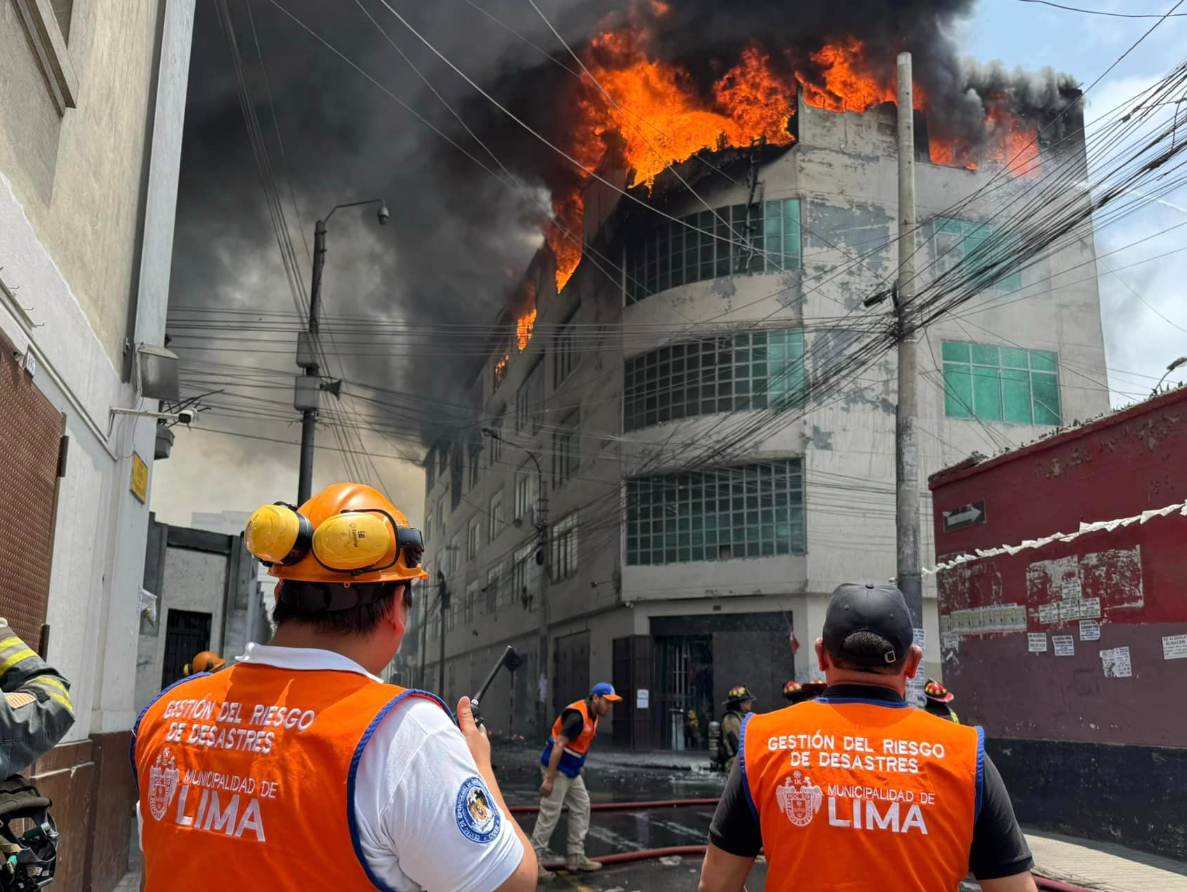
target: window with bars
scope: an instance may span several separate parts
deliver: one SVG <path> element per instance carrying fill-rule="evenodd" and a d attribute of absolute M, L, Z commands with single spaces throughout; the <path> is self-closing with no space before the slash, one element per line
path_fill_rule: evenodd
<path fill-rule="evenodd" d="M 954 418 L 1041 425 L 1060 425 L 1061 417 L 1057 354 L 1053 352 L 945 341 L 942 346 L 946 416 Z"/>
<path fill-rule="evenodd" d="M 494 468 L 502 459 L 504 453 L 505 445 L 501 438 L 503 418 L 505 406 L 499 405 L 494 412 L 490 426 L 493 436 L 488 437 L 489 445 L 487 450 L 488 458 L 488 467 Z"/>
<path fill-rule="evenodd" d="M 536 546 L 533 542 L 514 551 L 512 570 L 512 598 L 518 601 L 526 610 L 536 610 L 536 594 L 538 593 L 541 576 L 540 567 L 535 558 Z"/>
<path fill-rule="evenodd" d="M 475 517 L 470 523 L 468 528 L 467 547 L 467 559 L 471 561 L 476 560 L 481 543 L 481 518 Z"/>
<path fill-rule="evenodd" d="M 534 462 L 530 460 L 521 465 L 516 474 L 515 487 L 515 518 L 532 518 L 539 498 L 539 480 Z"/>
<path fill-rule="evenodd" d="M 447 578 L 452 581 L 460 562 L 460 552 L 459 537 L 455 534 L 449 541 L 445 558 L 446 574 Z"/>
<path fill-rule="evenodd" d="M 681 218 L 681 222 L 667 221 L 629 244 L 627 259 L 627 304 L 635 303 L 670 288 L 736 273 L 756 273 L 798 269 L 801 265 L 800 202 L 796 199 L 766 201 L 761 208 L 738 205 L 717 209 L 717 216 L 706 210 Z"/>
<path fill-rule="evenodd" d="M 494 542 L 503 531 L 505 527 L 505 511 L 503 490 L 499 489 L 490 499 L 488 505 L 488 522 L 489 542 Z"/>
<path fill-rule="evenodd" d="M 578 513 L 576 511 L 552 526 L 550 545 L 550 560 L 551 580 L 556 581 L 565 580 L 576 574 L 578 567 Z"/>
<path fill-rule="evenodd" d="M 426 493 L 432 490 L 435 480 L 435 459 L 434 450 L 430 449 L 425 461 L 426 489 Z"/>
<path fill-rule="evenodd" d="M 471 491 L 477 487 L 479 483 L 480 467 L 480 459 L 482 450 L 482 446 L 480 442 L 473 442 L 469 448 L 469 476 L 468 487 Z"/>
<path fill-rule="evenodd" d="M 485 610 L 487 615 L 494 616 L 497 612 L 499 597 L 500 581 L 503 571 L 503 565 L 500 561 L 488 570 L 485 592 Z"/>
<path fill-rule="evenodd" d="M 1002 232 L 1001 228 L 984 223 L 939 217 L 933 221 L 935 268 L 937 277 L 968 261 L 957 275 L 963 282 L 966 274 L 984 290 L 989 289 L 1004 292 L 1019 291 L 1023 286 L 1021 266 L 1008 260 L 1018 247 L 1018 238 Z"/>
<path fill-rule="evenodd" d="M 560 427 L 553 435 L 553 488 L 559 488 L 576 474 L 580 463 L 579 416 L 575 410 L 562 422 Z"/>
<path fill-rule="evenodd" d="M 575 321 L 578 311 L 574 310 L 562 329 L 556 334 L 554 339 L 553 390 L 559 387 L 569 376 L 577 364 L 577 356 L 574 343 Z"/>
<path fill-rule="evenodd" d="M 538 361 L 518 390 L 516 397 L 515 430 L 518 432 L 530 429 L 533 433 L 538 430 L 542 424 L 544 387 L 543 383 L 542 362 Z"/>
<path fill-rule="evenodd" d="M 713 413 L 795 407 L 803 403 L 805 387 L 803 331 L 799 328 L 748 332 L 731 337 L 716 337 L 667 346 L 627 360 L 625 369 L 624 424 L 627 431 L 686 418 Z"/>
<path fill-rule="evenodd" d="M 795 458 L 783 461 L 753 464 L 647 478 L 627 480 L 627 564 L 650 565 L 796 554 L 806 552 L 805 503 L 801 461 Z"/>
<path fill-rule="evenodd" d="M 478 600 L 479 581 L 476 579 L 468 583 L 466 590 L 464 605 L 464 622 L 468 628 L 474 624 L 476 604 Z"/>

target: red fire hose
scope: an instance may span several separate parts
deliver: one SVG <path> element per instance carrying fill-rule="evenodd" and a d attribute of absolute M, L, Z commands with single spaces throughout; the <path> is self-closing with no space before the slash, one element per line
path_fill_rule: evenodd
<path fill-rule="evenodd" d="M 715 798 L 694 798 L 686 799 L 592 803 L 590 811 L 623 812 L 695 806 L 715 806 L 719 800 Z M 671 856 L 704 855 L 708 846 L 703 845 L 674 846 L 617 853 L 597 856 L 596 860 L 607 865 L 619 864 Z M 1039 889 L 1045 892 L 1094 892 L 1091 889 L 1037 876 L 1035 880 Z M 508 807 L 513 814 L 530 814 L 539 812 L 539 805 L 518 805 Z M 551 870 L 564 870 L 564 860 L 544 863 L 545 868 Z"/>

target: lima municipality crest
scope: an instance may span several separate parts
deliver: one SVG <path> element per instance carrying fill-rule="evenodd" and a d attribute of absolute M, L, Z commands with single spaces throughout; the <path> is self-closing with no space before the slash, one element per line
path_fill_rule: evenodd
<path fill-rule="evenodd" d="M 170 750 L 164 748 L 150 769 L 148 796 L 149 811 L 155 820 L 160 821 L 164 816 L 176 792 L 179 781 L 179 772 L 175 765 L 175 760 Z"/>
<path fill-rule="evenodd" d="M 783 784 L 776 788 L 776 796 L 779 807 L 793 825 L 800 827 L 808 827 L 821 808 L 823 800 L 823 790 L 799 771 L 795 771 L 793 776 L 785 777 Z"/>

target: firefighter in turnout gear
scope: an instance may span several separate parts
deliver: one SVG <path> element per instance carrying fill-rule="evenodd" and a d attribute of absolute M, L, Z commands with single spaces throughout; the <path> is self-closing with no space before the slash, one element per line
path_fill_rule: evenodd
<path fill-rule="evenodd" d="M 828 686 L 820 697 L 767 714 L 748 716 L 743 723 L 738 763 L 729 776 L 710 828 L 710 844 L 702 868 L 699 892 L 740 892 L 760 849 L 768 861 L 767 892 L 839 890 L 893 892 L 956 889 L 971 869 L 985 892 L 1036 892 L 1032 859 L 1001 778 L 985 751 L 982 729 L 945 722 L 907 704 L 907 680 L 914 677 L 924 654 L 913 642 L 913 626 L 903 595 L 893 585 L 843 585 L 832 594 L 815 654 Z"/>
<path fill-rule="evenodd" d="M 68 682 L 50 666 L 0 618 L 0 690 L 4 694 L 0 712 L 0 785 L 0 890 L 34 888 L 51 882 L 56 862 L 57 831 L 47 810 L 51 802 L 39 795 L 35 786 L 19 774 L 54 747 L 74 724 L 74 710 Z M 32 827 L 10 827 L 10 822 L 19 819 L 31 819 Z"/>
<path fill-rule="evenodd" d="M 432 694 L 385 684 L 379 676 L 398 652 L 409 619 L 412 582 L 424 578 L 421 535 L 380 492 L 361 484 L 335 484 L 297 508 L 279 503 L 260 507 L 247 522 L 244 542 L 278 580 L 274 638 L 266 646 L 251 644 L 233 667 L 189 677 L 166 689 L 143 712 L 133 731 L 133 761 L 144 862 L 144 888 L 150 892 L 207 885 L 229 889 L 441 890 L 466 889 L 475 892 L 526 892 L 536 885 L 535 855 L 507 809 L 493 773 L 486 729 L 476 725 L 469 698 L 460 699 L 456 726 L 447 706 Z"/>
<path fill-rule="evenodd" d="M 731 770 L 739 752 L 741 729 L 746 715 L 750 713 L 755 699 L 746 685 L 739 685 L 730 689 L 725 703 L 726 711 L 723 716 L 721 725 L 722 733 L 722 751 L 726 758 L 726 771 Z"/>
<path fill-rule="evenodd" d="M 585 760 L 596 733 L 599 719 L 609 713 L 613 704 L 622 700 L 610 684 L 604 682 L 594 685 L 588 698 L 572 703 L 564 709 L 554 724 L 541 756 L 542 783 L 540 789 L 540 808 L 531 841 L 539 864 L 538 879 L 548 879 L 555 875 L 544 868 L 544 855 L 564 805 L 569 805 L 566 869 L 572 871 L 593 871 L 601 869 L 602 864 L 587 857 L 583 851 L 590 820 L 590 801 L 582 774 Z"/>
<path fill-rule="evenodd" d="M 801 683 L 793 680 L 786 683 L 783 689 L 783 696 L 789 703 L 794 704 L 816 699 L 826 688 L 825 683 L 817 682 Z"/>

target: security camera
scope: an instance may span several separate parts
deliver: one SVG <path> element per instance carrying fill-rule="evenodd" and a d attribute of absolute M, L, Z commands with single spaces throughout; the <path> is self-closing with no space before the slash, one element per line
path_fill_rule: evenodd
<path fill-rule="evenodd" d="M 386 225 L 390 217 L 390 213 L 385 203 L 381 203 L 377 217 L 380 225 Z"/>
<path fill-rule="evenodd" d="M 190 408 L 178 410 L 177 417 L 177 423 L 188 426 L 193 424 L 197 420 L 198 414 L 197 410 Z"/>

